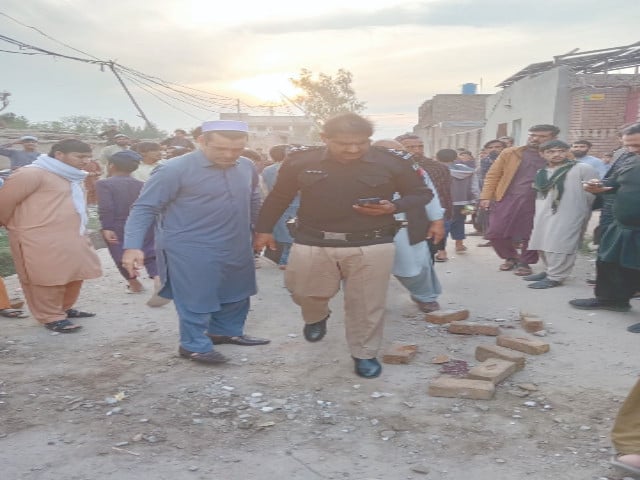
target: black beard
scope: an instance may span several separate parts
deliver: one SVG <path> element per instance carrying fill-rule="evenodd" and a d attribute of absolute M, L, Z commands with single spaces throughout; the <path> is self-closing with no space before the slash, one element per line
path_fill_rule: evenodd
<path fill-rule="evenodd" d="M 581 158 L 586 156 L 587 154 L 587 152 L 581 151 L 572 151 L 571 153 L 573 154 L 575 158 Z"/>

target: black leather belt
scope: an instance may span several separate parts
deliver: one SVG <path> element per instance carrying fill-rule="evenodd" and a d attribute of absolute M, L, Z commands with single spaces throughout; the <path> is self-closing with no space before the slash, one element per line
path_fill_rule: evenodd
<path fill-rule="evenodd" d="M 349 233 L 343 232 L 328 232 L 315 229 L 299 224 L 297 225 L 297 231 L 316 238 L 325 240 L 351 242 L 356 242 L 380 239 L 391 236 L 395 236 L 398 230 L 398 226 L 389 226 L 367 231 Z"/>

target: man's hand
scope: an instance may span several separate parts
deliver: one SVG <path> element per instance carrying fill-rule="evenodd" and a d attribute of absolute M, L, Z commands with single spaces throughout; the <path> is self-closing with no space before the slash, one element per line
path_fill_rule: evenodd
<path fill-rule="evenodd" d="M 119 240 L 117 235 L 114 231 L 110 230 L 101 230 L 102 236 L 105 241 L 106 242 L 110 244 L 117 244 Z"/>
<path fill-rule="evenodd" d="M 389 215 L 395 213 L 397 209 L 395 205 L 391 202 L 387 200 L 381 200 L 379 204 L 368 204 L 364 206 L 354 205 L 353 204 L 353 208 L 359 213 L 371 216 Z"/>
<path fill-rule="evenodd" d="M 427 232 L 426 238 L 431 240 L 435 245 L 441 242 L 445 235 L 445 224 L 443 219 L 433 221 L 432 222 Z"/>
<path fill-rule="evenodd" d="M 254 233 L 254 241 L 253 248 L 255 253 L 261 253 L 265 247 L 271 250 L 276 250 L 277 248 L 276 242 L 272 234 L 266 233 Z"/>
<path fill-rule="evenodd" d="M 596 194 L 603 193 L 612 189 L 614 187 L 605 187 L 599 179 L 592 179 L 586 182 L 583 182 L 583 189 L 589 193 Z"/>
<path fill-rule="evenodd" d="M 490 207 L 491 200 L 480 200 L 478 205 L 480 206 L 478 207 L 484 210 L 488 210 Z"/>
<path fill-rule="evenodd" d="M 123 255 L 122 262 L 122 266 L 126 269 L 130 276 L 130 278 L 134 278 L 138 276 L 137 270 L 141 269 L 144 265 L 144 252 L 139 249 L 125 249 Z"/>

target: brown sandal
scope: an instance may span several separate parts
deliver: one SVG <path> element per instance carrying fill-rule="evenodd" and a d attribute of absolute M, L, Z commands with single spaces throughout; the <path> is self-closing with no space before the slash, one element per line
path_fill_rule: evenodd
<path fill-rule="evenodd" d="M 530 266 L 526 264 L 517 264 L 517 268 L 515 269 L 514 274 L 518 276 L 527 276 L 533 274 L 532 270 Z"/>
<path fill-rule="evenodd" d="M 8 318 L 26 318 L 29 316 L 20 309 L 15 309 L 11 308 L 9 309 L 0 309 L 0 316 Z"/>
<path fill-rule="evenodd" d="M 499 269 L 502 271 L 508 271 L 512 270 L 516 267 L 517 263 L 517 260 L 512 258 L 508 258 L 504 263 L 500 265 Z"/>

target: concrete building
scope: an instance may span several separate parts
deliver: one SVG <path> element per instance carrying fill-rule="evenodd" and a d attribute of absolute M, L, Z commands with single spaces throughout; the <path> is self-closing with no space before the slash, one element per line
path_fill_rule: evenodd
<path fill-rule="evenodd" d="M 266 152 L 272 146 L 278 144 L 314 144 L 313 133 L 315 127 L 315 123 L 311 118 L 303 116 L 276 115 L 254 116 L 247 113 L 220 113 L 220 120 L 240 120 L 246 122 L 249 126 L 249 145 L 252 149 Z"/>
<path fill-rule="evenodd" d="M 616 136 L 621 126 L 640 120 L 640 76 L 637 71 L 640 64 L 640 42 L 628 46 L 556 56 L 553 61 L 532 64 L 500 83 L 503 90 L 489 97 L 486 106 L 486 121 L 483 137 L 483 142 L 506 134 L 514 137 L 516 145 L 525 144 L 528 127 L 537 124 L 555 124 L 561 129 L 560 139 L 570 142 L 581 139 L 588 140 L 594 144 L 591 154 L 599 156 L 619 146 Z M 634 73 L 610 73 L 625 69 L 635 69 Z"/>
<path fill-rule="evenodd" d="M 475 89 L 470 89 L 466 94 L 439 94 L 424 102 L 419 109 L 418 123 L 414 128 L 414 133 L 423 139 L 425 146 L 425 153 L 429 156 L 434 156 L 437 151 L 443 148 L 454 148 L 463 147 L 471 150 L 474 154 L 478 152 L 482 139 L 482 129 L 484 125 L 486 100 L 489 95 L 475 94 Z"/>

